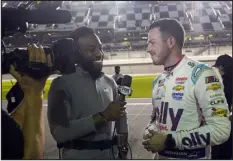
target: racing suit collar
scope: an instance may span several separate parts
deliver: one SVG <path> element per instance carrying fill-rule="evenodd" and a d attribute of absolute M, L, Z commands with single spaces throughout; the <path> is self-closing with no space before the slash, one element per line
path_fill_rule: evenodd
<path fill-rule="evenodd" d="M 173 73 L 181 67 L 183 66 L 183 65 L 186 61 L 187 57 L 184 55 L 182 55 L 182 58 L 173 66 L 171 67 L 173 68 L 167 71 L 162 72 L 165 74 L 169 74 Z"/>

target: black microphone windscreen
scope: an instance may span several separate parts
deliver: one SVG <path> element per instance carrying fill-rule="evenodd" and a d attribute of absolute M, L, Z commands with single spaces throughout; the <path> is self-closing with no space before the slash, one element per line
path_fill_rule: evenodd
<path fill-rule="evenodd" d="M 123 78 L 122 83 L 121 81 L 121 86 L 125 86 L 130 87 L 132 83 L 132 77 L 128 75 L 125 75 Z"/>
<path fill-rule="evenodd" d="M 34 10 L 29 10 L 25 12 L 27 13 L 24 18 L 28 23 L 39 24 L 51 24 L 68 23 L 70 22 L 72 18 L 71 13 L 67 10 L 47 10 L 38 9 Z"/>

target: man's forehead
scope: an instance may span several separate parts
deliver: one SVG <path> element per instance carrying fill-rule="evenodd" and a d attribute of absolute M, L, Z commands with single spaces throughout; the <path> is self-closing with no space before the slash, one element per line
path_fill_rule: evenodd
<path fill-rule="evenodd" d="M 154 28 L 150 30 L 148 34 L 148 41 L 150 39 L 154 39 L 160 36 L 160 32 L 159 28 Z"/>
<path fill-rule="evenodd" d="M 89 34 L 91 35 L 87 35 L 83 37 L 80 37 L 79 42 L 80 44 L 85 45 L 101 45 L 101 42 L 99 38 L 96 34 Z"/>

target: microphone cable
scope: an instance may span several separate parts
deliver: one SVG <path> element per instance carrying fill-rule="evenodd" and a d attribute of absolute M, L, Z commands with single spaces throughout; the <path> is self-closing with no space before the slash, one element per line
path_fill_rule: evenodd
<path fill-rule="evenodd" d="M 129 149 L 130 155 L 130 159 L 132 160 L 133 159 L 132 154 L 132 150 L 130 145 L 128 141 L 128 138 L 127 140 L 127 145 Z M 114 129 L 112 139 L 113 140 L 116 135 L 115 134 L 116 130 L 116 126 L 114 123 Z M 117 159 L 116 158 L 114 154 L 114 147 L 113 149 L 114 146 L 111 147 L 111 148 L 113 159 Z M 120 153 L 120 149 L 118 146 L 118 150 Z"/>

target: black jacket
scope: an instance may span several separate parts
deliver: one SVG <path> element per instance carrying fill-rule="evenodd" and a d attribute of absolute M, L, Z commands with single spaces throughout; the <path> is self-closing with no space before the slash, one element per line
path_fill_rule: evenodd
<path fill-rule="evenodd" d="M 1 137 L 2 143 L 1 147 L 2 153 L 2 158 L 0 158 L 6 160 L 4 159 L 16 160 L 23 159 L 24 151 L 24 141 L 23 134 L 18 124 L 9 116 L 7 112 L 2 109 L 1 114 L 2 127 L 1 130 Z"/>

